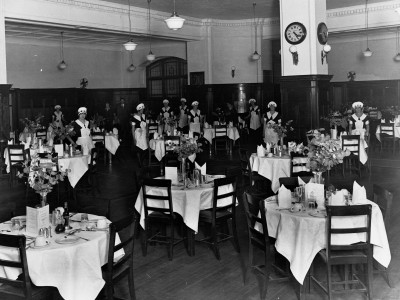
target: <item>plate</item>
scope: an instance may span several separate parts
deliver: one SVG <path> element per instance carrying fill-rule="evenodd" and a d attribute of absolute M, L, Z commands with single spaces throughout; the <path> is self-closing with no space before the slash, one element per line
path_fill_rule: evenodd
<path fill-rule="evenodd" d="M 326 212 L 316 211 L 312 212 L 314 211 L 312 211 L 308 212 L 309 215 L 314 217 L 325 218 L 326 218 L 327 214 L 326 216 Z"/>
<path fill-rule="evenodd" d="M 72 244 L 77 243 L 80 239 L 79 237 L 73 236 L 64 236 L 64 237 L 56 239 L 55 242 L 59 244 Z"/>
<path fill-rule="evenodd" d="M 11 218 L 11 222 L 13 220 L 17 220 L 21 222 L 26 222 L 26 215 L 22 216 L 19 216 Z"/>
<path fill-rule="evenodd" d="M 46 244 L 42 246 L 35 246 L 35 242 L 31 242 L 33 243 L 29 245 L 30 248 L 35 249 L 41 249 L 46 247 L 50 245 L 51 244 L 50 241 L 46 241 Z"/>

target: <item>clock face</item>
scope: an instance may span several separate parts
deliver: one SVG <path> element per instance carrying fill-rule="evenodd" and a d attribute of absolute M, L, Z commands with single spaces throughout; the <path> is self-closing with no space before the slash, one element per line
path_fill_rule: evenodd
<path fill-rule="evenodd" d="M 328 39 L 328 29 L 325 23 L 321 22 L 322 23 L 319 23 L 317 30 L 317 34 L 318 40 L 320 44 L 325 45 L 327 43 Z"/>
<path fill-rule="evenodd" d="M 292 22 L 294 23 L 289 24 L 286 29 L 285 32 L 285 38 L 287 42 L 294 45 L 299 44 L 305 40 L 307 33 L 305 26 L 301 23 L 297 22 Z"/>

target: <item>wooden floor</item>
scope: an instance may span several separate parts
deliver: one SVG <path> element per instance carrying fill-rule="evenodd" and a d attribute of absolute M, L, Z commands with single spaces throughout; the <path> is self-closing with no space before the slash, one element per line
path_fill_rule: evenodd
<path fill-rule="evenodd" d="M 183 245 L 178 245 L 175 249 L 173 262 L 168 260 L 166 248 L 159 246 L 149 246 L 147 257 L 142 256 L 139 239 L 135 246 L 135 286 L 137 299 L 155 300 L 170 299 L 260 299 L 260 291 L 263 286 L 263 278 L 251 273 L 247 285 L 243 285 L 243 272 L 247 263 L 248 248 L 247 243 L 247 235 L 243 210 L 241 204 L 238 209 L 238 227 L 241 250 L 240 254 L 236 253 L 231 243 L 227 242 L 221 245 L 221 261 L 217 261 L 212 251 L 205 246 L 196 244 L 196 256 L 189 257 Z M 119 149 L 112 166 L 98 164 L 98 190 L 86 191 L 78 191 L 79 209 L 106 214 L 108 201 L 112 199 L 112 218 L 116 219 L 124 212 L 119 209 L 118 204 L 124 200 L 135 202 L 134 174 L 137 170 L 137 162 L 129 147 Z M 387 188 L 394 193 L 391 227 L 387 229 L 392 256 L 391 267 L 391 278 L 395 288 L 389 288 L 381 276 L 375 276 L 373 286 L 373 299 L 400 299 L 400 219 L 396 216 L 400 215 L 400 204 L 398 200 L 400 193 L 400 160 L 393 160 L 397 157 L 387 156 L 380 168 L 382 156 L 377 153 L 373 156 L 373 166 L 370 176 L 365 171 L 358 181 L 366 186 L 369 198 L 371 198 L 372 184 L 377 183 Z M 20 184 L 16 184 L 10 189 L 7 181 L 0 181 L 0 214 L 15 204 L 16 214 L 25 214 L 25 208 L 24 187 Z M 270 284 L 267 299 L 282 299 L 286 300 L 297 299 L 296 290 L 300 287 L 293 279 L 291 282 Z M 215 174 L 223 173 L 227 167 L 233 168 L 239 164 L 235 154 L 232 158 L 225 156 L 218 156 L 212 157 L 212 163 L 208 163 L 209 171 Z M 338 187 L 351 187 L 356 175 L 346 175 L 345 179 L 340 175 L 332 175 L 332 183 Z M 306 294 L 306 299 L 327 299 L 314 287 L 310 294 Z M 127 297 L 127 283 L 121 283 L 115 292 L 121 297 Z M 349 299 L 354 300 L 363 298 L 355 294 L 350 296 L 338 297 L 334 299 Z M 35 195 L 30 194 L 30 204 L 36 201 Z M 51 206 L 57 205 L 56 199 L 50 197 Z M 62 193 L 60 203 L 67 197 Z M 317 268 L 322 266 L 317 260 Z M 239 196 L 244 188 L 240 187 Z"/>

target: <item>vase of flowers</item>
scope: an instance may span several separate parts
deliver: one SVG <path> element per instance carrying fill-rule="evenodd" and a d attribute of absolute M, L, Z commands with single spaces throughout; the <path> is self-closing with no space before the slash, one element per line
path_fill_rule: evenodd
<path fill-rule="evenodd" d="M 20 140 L 26 143 L 33 144 L 37 144 L 36 133 L 39 130 L 44 128 L 41 124 L 42 120 L 44 116 L 39 114 L 33 119 L 32 120 L 28 118 L 20 119 L 20 120 L 24 125 L 24 129 L 20 136 Z"/>
<path fill-rule="evenodd" d="M 52 136 L 51 140 L 55 139 L 53 138 L 58 138 L 58 139 L 62 144 L 65 139 L 66 139 L 72 144 L 74 144 L 71 137 L 72 137 L 76 134 L 74 130 L 74 126 L 73 124 L 74 123 L 73 121 L 63 127 L 59 128 L 53 125 L 51 125 L 52 135 L 50 136 Z"/>
<path fill-rule="evenodd" d="M 175 147 L 173 151 L 178 154 L 178 159 L 181 163 L 181 167 L 182 177 L 185 181 L 187 176 L 186 171 L 187 173 L 186 166 L 186 161 L 189 157 L 193 156 L 197 153 L 198 153 L 202 152 L 201 145 L 201 143 L 198 143 L 192 138 L 181 137 L 180 145 Z"/>
<path fill-rule="evenodd" d="M 280 142 L 280 144 L 283 148 L 284 141 L 284 137 L 286 137 L 289 131 L 293 131 L 294 130 L 292 126 L 292 124 L 293 120 L 289 120 L 283 125 L 279 122 L 280 123 L 275 123 L 271 125 L 272 128 L 276 133 Z"/>

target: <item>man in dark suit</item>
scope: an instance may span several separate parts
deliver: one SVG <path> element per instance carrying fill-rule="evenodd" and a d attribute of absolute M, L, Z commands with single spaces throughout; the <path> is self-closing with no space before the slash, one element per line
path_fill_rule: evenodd
<path fill-rule="evenodd" d="M 117 116 L 119 120 L 120 124 L 121 133 L 120 134 L 123 139 L 125 139 L 129 137 L 129 131 L 130 127 L 129 120 L 129 114 L 128 109 L 123 98 L 120 99 L 120 103 L 117 107 Z"/>
<path fill-rule="evenodd" d="M 107 132 L 111 131 L 112 129 L 114 115 L 109 103 L 108 102 L 105 104 L 105 108 L 102 115 L 104 116 L 104 127 Z"/>

